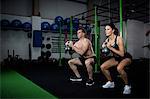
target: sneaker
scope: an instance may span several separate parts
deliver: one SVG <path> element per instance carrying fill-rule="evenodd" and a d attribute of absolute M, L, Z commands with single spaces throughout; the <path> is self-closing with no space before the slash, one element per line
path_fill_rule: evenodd
<path fill-rule="evenodd" d="M 125 85 L 124 89 L 123 94 L 131 94 L 131 86 L 127 85 Z"/>
<path fill-rule="evenodd" d="M 90 79 L 88 79 L 86 83 L 87 86 L 92 86 L 94 83 L 94 81 Z"/>
<path fill-rule="evenodd" d="M 114 88 L 115 86 L 114 82 L 109 81 L 104 85 L 101 87 L 105 88 Z"/>
<path fill-rule="evenodd" d="M 69 79 L 72 81 L 82 81 L 82 79 L 83 78 L 74 76 Z"/>

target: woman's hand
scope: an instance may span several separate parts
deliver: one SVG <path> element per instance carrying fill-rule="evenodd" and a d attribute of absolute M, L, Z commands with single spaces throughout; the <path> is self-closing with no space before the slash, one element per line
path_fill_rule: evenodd
<path fill-rule="evenodd" d="M 102 48 L 106 47 L 107 42 L 103 42 L 102 47 Z"/>
<path fill-rule="evenodd" d="M 107 48 L 111 49 L 112 47 L 110 42 L 107 42 L 107 46 L 106 44 Z"/>

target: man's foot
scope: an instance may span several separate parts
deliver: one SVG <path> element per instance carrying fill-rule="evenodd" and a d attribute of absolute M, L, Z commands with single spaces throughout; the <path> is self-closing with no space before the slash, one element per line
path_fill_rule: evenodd
<path fill-rule="evenodd" d="M 72 81 L 82 81 L 82 79 L 83 78 L 74 76 L 69 79 Z"/>
<path fill-rule="evenodd" d="M 92 86 L 94 83 L 94 81 L 90 79 L 88 79 L 86 83 L 87 86 Z"/>
<path fill-rule="evenodd" d="M 114 82 L 109 81 L 104 85 L 101 87 L 105 88 L 114 88 L 115 86 Z"/>
<path fill-rule="evenodd" d="M 127 85 L 125 85 L 124 89 L 123 94 L 131 94 L 131 86 Z"/>

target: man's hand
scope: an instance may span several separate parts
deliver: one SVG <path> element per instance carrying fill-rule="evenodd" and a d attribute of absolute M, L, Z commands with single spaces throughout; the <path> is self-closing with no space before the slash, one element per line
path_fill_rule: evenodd
<path fill-rule="evenodd" d="M 68 40 L 65 44 L 67 47 L 69 45 L 69 41 Z"/>
<path fill-rule="evenodd" d="M 73 42 L 71 41 L 69 41 L 68 46 L 71 47 L 73 46 Z"/>

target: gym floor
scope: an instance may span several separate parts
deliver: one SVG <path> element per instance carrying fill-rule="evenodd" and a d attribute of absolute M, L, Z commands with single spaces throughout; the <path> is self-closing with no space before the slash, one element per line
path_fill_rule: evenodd
<path fill-rule="evenodd" d="M 128 67 L 127 71 L 129 78 L 130 83 L 132 86 L 132 94 L 128 95 L 122 95 L 123 85 L 123 83 L 120 77 L 119 77 L 115 67 L 110 69 L 113 78 L 115 82 L 116 87 L 113 89 L 104 89 L 101 87 L 106 81 L 106 80 L 101 72 L 95 73 L 94 74 L 94 79 L 95 83 L 93 86 L 89 87 L 85 85 L 85 81 L 86 77 L 84 69 L 85 68 L 79 67 L 79 69 L 84 80 L 81 82 L 73 82 L 69 81 L 70 73 L 70 71 L 66 63 L 68 62 L 64 62 L 63 66 L 60 67 L 56 64 L 52 64 L 33 62 L 29 62 L 25 64 L 20 62 L 19 64 L 15 65 L 8 64 L 7 68 L 3 66 L 2 67 L 2 73 L 1 77 L 3 82 L 1 83 L 2 85 L 2 92 L 1 97 L 4 98 L 25 98 L 29 97 L 34 98 L 38 98 L 45 97 L 54 99 L 57 98 L 149 98 L 149 60 L 145 59 L 137 59 L 139 60 L 134 60 L 132 66 Z M 28 88 L 27 86 L 25 87 L 24 85 L 28 85 Z"/>

